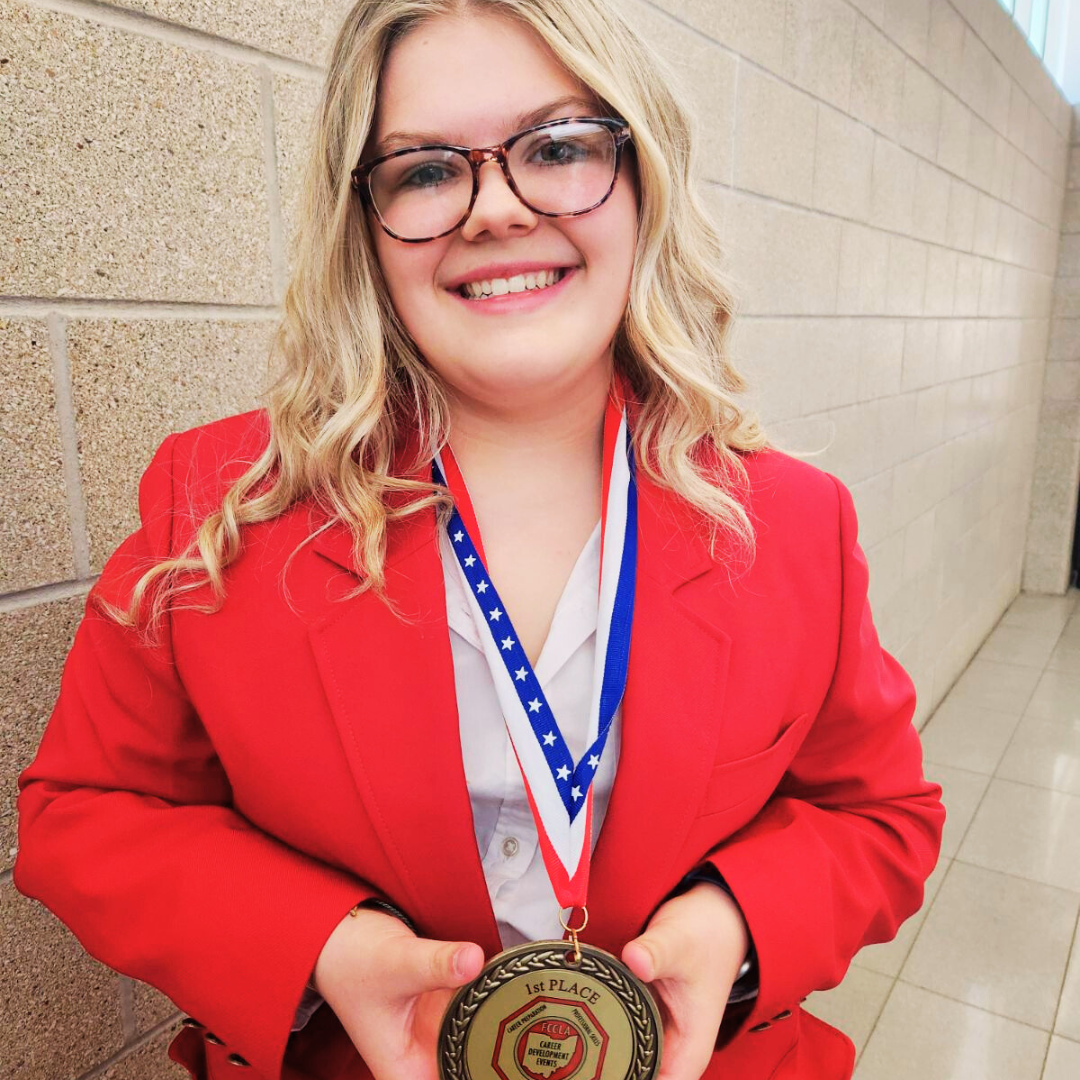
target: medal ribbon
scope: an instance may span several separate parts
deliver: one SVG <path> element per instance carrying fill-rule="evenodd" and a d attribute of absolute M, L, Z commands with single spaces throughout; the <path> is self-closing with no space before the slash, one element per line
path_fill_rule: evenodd
<path fill-rule="evenodd" d="M 601 524 L 601 567 L 593 686 L 589 716 L 588 749 L 575 763 L 554 715 L 487 572 L 479 529 L 465 483 L 448 445 L 432 462 L 433 480 L 450 488 L 456 505 L 448 524 L 448 536 L 469 588 L 470 607 L 479 632 L 536 825 L 545 866 L 560 907 L 585 907 L 591 851 L 593 779 L 601 761 L 613 719 L 625 691 L 633 613 L 637 547 L 637 507 L 633 449 L 617 379 L 609 398 L 604 420 L 604 475 Z"/>

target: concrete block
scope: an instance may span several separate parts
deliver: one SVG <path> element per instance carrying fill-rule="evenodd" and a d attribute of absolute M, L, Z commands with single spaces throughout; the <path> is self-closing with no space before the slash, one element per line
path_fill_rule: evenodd
<path fill-rule="evenodd" d="M 0 392 L 5 404 L 0 416 L 0 592 L 10 592 L 74 577 L 73 548 L 48 329 L 41 319 L 0 317 Z"/>
<path fill-rule="evenodd" d="M 138 481 L 165 435 L 257 407 L 257 396 L 264 384 L 273 321 L 135 320 L 86 319 L 70 323 L 68 341 L 92 569 L 98 573 L 105 560 L 126 536 L 138 528 Z"/>
<path fill-rule="evenodd" d="M 12 178 L 0 188 L 0 220 L 7 243 L 0 245 L 0 295 L 271 304 L 268 210 L 258 72 L 254 67 L 43 8 L 20 5 L 3 14 L 5 119 L 0 134 L 0 172 Z"/>

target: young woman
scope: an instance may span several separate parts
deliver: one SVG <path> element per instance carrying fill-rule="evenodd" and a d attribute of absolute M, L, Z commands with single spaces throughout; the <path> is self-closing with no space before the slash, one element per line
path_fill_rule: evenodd
<path fill-rule="evenodd" d="M 37 757 L 20 778 L 17 888 L 52 908 L 99 960 L 161 989 L 189 1015 L 169 1052 L 196 1077 L 257 1076 L 272 1080 L 435 1080 L 437 1031 L 452 995 L 501 950 L 575 931 L 620 959 L 656 999 L 663 1027 L 662 1080 L 850 1077 L 853 1043 L 799 1007 L 811 990 L 835 986 L 862 945 L 890 939 L 918 906 L 942 836 L 941 789 L 923 778 L 912 681 L 876 638 L 852 497 L 840 480 L 771 446 L 735 396 L 746 386 L 725 355 L 734 304 L 719 273 L 720 241 L 696 199 L 689 120 L 647 47 L 604 0 L 360 0 L 341 27 L 317 119 L 297 254 L 279 345 L 286 364 L 263 409 L 167 437 L 140 484 L 142 527 L 115 552 L 92 590 Z M 555 1065 L 519 1076 L 569 1076 Z"/>

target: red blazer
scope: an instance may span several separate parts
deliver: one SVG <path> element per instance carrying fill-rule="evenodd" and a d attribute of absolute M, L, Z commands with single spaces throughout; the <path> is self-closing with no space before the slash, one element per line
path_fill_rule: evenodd
<path fill-rule="evenodd" d="M 359 583 L 346 528 L 337 523 L 299 551 L 279 581 L 287 557 L 321 520 L 308 504 L 243 532 L 240 558 L 226 571 L 227 601 L 218 613 L 174 612 L 159 647 L 143 646 L 88 604 L 63 672 L 60 693 L 36 757 L 18 778 L 19 844 L 13 883 L 65 921 L 90 954 L 116 970 L 157 987 L 203 1026 L 182 1028 L 169 1051 L 199 1079 L 362 1080 L 370 1075 L 329 1006 L 290 1038 L 294 1011 L 319 952 L 335 925 L 359 899 L 380 894 L 404 909 L 427 937 L 478 942 L 489 957 L 501 949 L 475 840 L 463 770 L 441 567 L 432 511 L 391 527 L 386 564 L 389 594 L 411 622 L 399 621 L 373 593 L 339 601 Z M 760 1080 L 840 1080 L 851 1075 L 855 1049 L 848 1037 L 799 1008 L 806 994 L 838 984 L 861 946 L 889 940 L 922 903 L 924 883 L 937 861 L 944 815 L 939 786 L 924 779 L 912 680 L 878 640 L 867 601 L 868 574 L 850 492 L 836 477 L 778 450 L 745 455 L 758 550 L 750 570 L 715 561 L 685 505 L 638 473 L 640 558 L 618 774 L 593 860 L 586 939 L 617 954 L 684 874 L 706 859 L 720 870 L 744 911 L 759 957 L 760 995 L 727 1011 L 707 1076 Z M 267 443 L 267 417 L 261 409 L 165 438 L 139 484 L 141 527 L 112 554 L 93 590 L 120 603 L 148 559 L 181 550 L 204 514 Z M 205 586 L 183 601 L 210 598 Z"/>

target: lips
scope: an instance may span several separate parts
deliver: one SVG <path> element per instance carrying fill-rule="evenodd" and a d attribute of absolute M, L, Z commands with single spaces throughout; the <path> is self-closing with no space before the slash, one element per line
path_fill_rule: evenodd
<path fill-rule="evenodd" d="M 521 291 L 486 295 L 482 299 L 463 295 L 462 290 L 448 290 L 448 295 L 463 306 L 467 312 L 481 316 L 496 316 L 530 312 L 549 305 L 558 303 L 558 299 L 572 284 L 578 273 L 577 268 L 568 268 L 555 283 L 542 288 L 526 289 Z"/>

